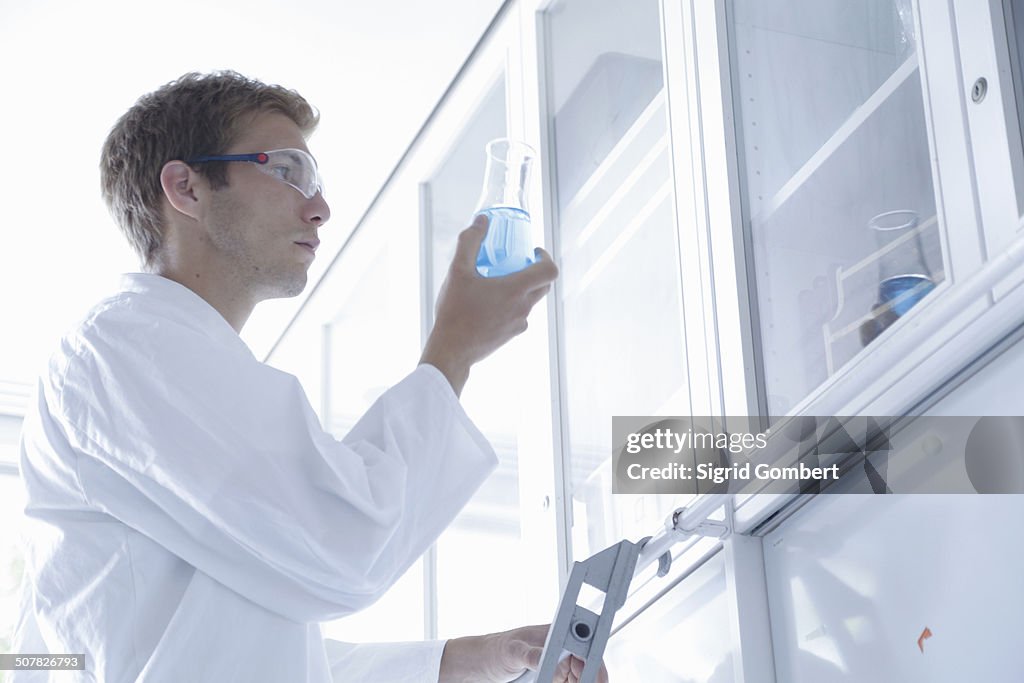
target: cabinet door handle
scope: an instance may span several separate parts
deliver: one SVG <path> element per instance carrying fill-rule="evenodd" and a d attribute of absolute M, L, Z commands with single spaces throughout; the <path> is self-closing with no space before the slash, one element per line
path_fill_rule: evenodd
<path fill-rule="evenodd" d="M 976 103 L 983 101 L 987 93 L 987 79 L 981 76 L 974 84 L 971 91 L 972 100 Z"/>

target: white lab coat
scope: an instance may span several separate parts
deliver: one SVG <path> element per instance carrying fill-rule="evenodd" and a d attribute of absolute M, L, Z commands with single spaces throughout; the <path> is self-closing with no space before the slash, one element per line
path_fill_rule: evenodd
<path fill-rule="evenodd" d="M 443 642 L 354 647 L 324 642 L 318 623 L 370 606 L 430 546 L 496 464 L 495 453 L 463 411 L 446 378 L 433 367 L 422 365 L 380 398 L 341 442 L 324 432 L 296 378 L 258 362 L 225 319 L 188 288 L 157 275 L 135 274 L 124 277 L 121 291 L 100 303 L 62 342 L 39 382 L 37 396 L 24 423 L 21 464 L 26 489 L 27 584 L 13 652 L 87 653 L 88 671 L 51 679 L 113 682 L 247 681 L 436 681 Z M 23 674 L 14 681 L 50 680 L 45 673 Z"/>

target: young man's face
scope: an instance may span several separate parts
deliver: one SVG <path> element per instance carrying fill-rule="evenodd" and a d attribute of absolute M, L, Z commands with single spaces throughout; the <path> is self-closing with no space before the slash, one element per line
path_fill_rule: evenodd
<path fill-rule="evenodd" d="M 257 300 L 298 295 L 305 288 L 308 268 L 314 259 L 318 228 L 329 219 L 330 209 L 320 192 L 308 199 L 293 187 L 265 173 L 249 162 L 232 162 L 227 164 L 228 185 L 212 193 L 205 218 L 209 245 L 242 289 Z M 247 154 L 282 149 L 309 150 L 297 125 L 284 114 L 263 113 L 255 116 L 237 141 L 225 154 Z"/>

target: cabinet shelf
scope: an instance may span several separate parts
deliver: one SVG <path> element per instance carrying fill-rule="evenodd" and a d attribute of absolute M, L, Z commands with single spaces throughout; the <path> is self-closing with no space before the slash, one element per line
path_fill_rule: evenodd
<path fill-rule="evenodd" d="M 563 243 L 560 247 L 561 256 L 567 268 L 565 298 L 572 298 L 582 293 L 616 257 L 660 206 L 671 197 L 671 178 L 668 168 L 669 141 L 664 87 L 658 92 L 627 131 L 563 208 L 559 219 Z"/>
<path fill-rule="evenodd" d="M 843 145 L 849 141 L 910 78 L 918 72 L 918 60 L 915 52 L 903 62 L 882 85 L 869 96 L 833 134 L 790 178 L 752 219 L 752 225 L 760 226 L 768 223 L 779 209 L 798 193 L 807 183 L 833 156 Z"/>
<path fill-rule="evenodd" d="M 852 312 L 847 310 L 851 305 L 849 291 L 875 291 L 878 279 L 873 270 L 885 256 L 893 252 L 910 247 L 913 240 L 918 239 L 929 231 L 937 229 L 937 216 L 933 215 L 900 239 L 870 254 L 855 264 L 835 270 L 835 284 L 838 300 L 835 312 L 831 319 L 822 325 L 822 331 L 827 369 L 830 376 L 842 365 L 863 348 L 858 336 L 861 326 L 875 315 L 864 305 Z M 941 283 L 945 278 L 945 272 L 939 268 L 929 273 L 934 283 Z M 836 353 L 845 344 L 845 353 Z"/>
<path fill-rule="evenodd" d="M 590 238 L 610 212 L 634 186 L 643 173 L 650 167 L 659 153 L 668 148 L 669 140 L 665 107 L 665 91 L 662 87 L 627 132 L 622 137 L 561 211 L 562 222 L 583 223 L 586 227 L 577 235 L 575 247 L 579 247 Z"/>

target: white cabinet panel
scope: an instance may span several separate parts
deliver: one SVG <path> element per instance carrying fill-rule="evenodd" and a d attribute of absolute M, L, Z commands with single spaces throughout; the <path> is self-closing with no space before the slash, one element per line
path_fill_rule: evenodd
<path fill-rule="evenodd" d="M 729 622 L 729 609 L 723 555 L 713 557 L 613 636 L 608 645 L 605 657 L 611 680 L 650 683 L 730 683 L 734 682 L 732 641 Z"/>
<path fill-rule="evenodd" d="M 1005 0 L 990 0 L 983 2 L 968 0 L 954 0 L 950 3 L 954 10 L 964 95 L 964 105 L 975 155 L 979 202 L 978 208 L 984 225 L 986 247 L 989 259 L 1006 249 L 1019 234 L 1017 230 L 1024 193 L 1024 150 L 1014 88 L 1012 65 L 1019 53 L 1017 44 L 1009 45 L 1013 10 L 1019 11 L 1019 3 Z"/>
<path fill-rule="evenodd" d="M 1024 415 L 1024 395 L 1019 378 L 1024 378 L 1024 342 L 1019 340 L 928 411 L 928 415 L 960 415 L 1017 416 Z"/>
<path fill-rule="evenodd" d="M 1018 540 L 1024 532 L 1024 496 L 925 495 L 869 496 L 850 494 L 822 496 L 765 538 L 765 558 L 772 618 L 772 633 L 778 680 L 790 683 L 820 683 L 858 681 L 1012 681 L 1024 678 L 1024 651 L 1020 647 L 1020 616 L 1024 608 L 1024 548 Z"/>

